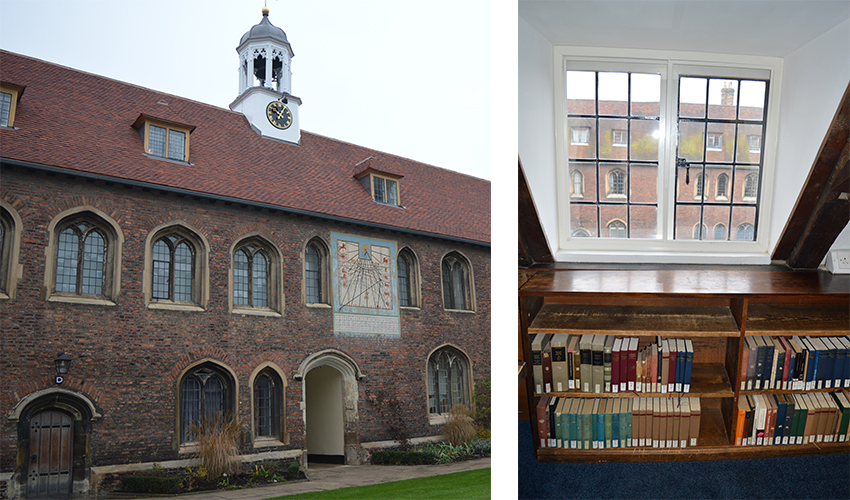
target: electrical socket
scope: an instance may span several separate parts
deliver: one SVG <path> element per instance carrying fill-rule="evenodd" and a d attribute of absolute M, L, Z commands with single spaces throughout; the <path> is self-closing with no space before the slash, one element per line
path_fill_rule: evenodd
<path fill-rule="evenodd" d="M 831 250 L 828 255 L 826 261 L 826 266 L 828 270 L 834 274 L 850 274 L 850 250 Z"/>

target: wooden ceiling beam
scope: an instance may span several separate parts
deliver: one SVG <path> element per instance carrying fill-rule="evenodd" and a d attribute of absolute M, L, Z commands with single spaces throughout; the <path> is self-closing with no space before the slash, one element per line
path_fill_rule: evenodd
<path fill-rule="evenodd" d="M 844 94 L 819 150 L 804 186 L 772 256 L 772 260 L 784 260 L 788 266 L 796 269 L 817 268 L 833 243 L 850 220 L 850 201 L 847 196 L 850 191 L 850 178 L 848 174 L 850 151 L 850 83 Z"/>

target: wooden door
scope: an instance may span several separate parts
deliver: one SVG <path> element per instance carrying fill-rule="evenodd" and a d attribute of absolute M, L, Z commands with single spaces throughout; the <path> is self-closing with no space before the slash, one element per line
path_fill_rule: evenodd
<path fill-rule="evenodd" d="M 73 439 L 73 421 L 66 414 L 56 411 L 45 411 L 34 416 L 30 421 L 30 457 L 29 455 L 27 498 L 61 498 L 70 496 L 71 478 L 71 470 Z"/>

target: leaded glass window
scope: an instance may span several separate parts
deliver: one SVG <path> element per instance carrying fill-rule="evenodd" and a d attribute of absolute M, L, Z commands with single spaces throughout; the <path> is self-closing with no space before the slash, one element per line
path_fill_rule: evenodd
<path fill-rule="evenodd" d="M 11 111 L 12 98 L 12 94 L 4 92 L 0 92 L 0 126 L 7 127 L 9 126 L 9 118 Z"/>
<path fill-rule="evenodd" d="M 444 348 L 434 353 L 431 357 L 428 364 L 429 396 L 429 414 L 442 414 L 449 413 L 452 407 L 462 404 L 469 406 L 469 388 L 468 365 L 464 357 L 454 349 Z"/>
<path fill-rule="evenodd" d="M 102 295 L 104 291 L 104 281 L 107 252 L 107 241 L 99 228 L 88 221 L 78 221 L 69 225 L 60 231 L 57 244 L 56 276 L 55 287 L 56 292 L 86 295 Z"/>
<path fill-rule="evenodd" d="M 307 245 L 305 252 L 305 297 L 307 303 L 324 303 L 325 299 L 325 288 L 324 284 L 325 276 L 325 253 L 323 248 L 316 240 Z"/>
<path fill-rule="evenodd" d="M 234 304 L 252 307 L 268 307 L 269 262 L 262 249 L 255 245 L 249 244 L 236 251 L 234 258 Z"/>
<path fill-rule="evenodd" d="M 153 299 L 169 300 L 181 302 L 188 302 L 193 301 L 194 279 L 194 263 L 195 255 L 193 245 L 181 235 L 174 233 L 158 239 L 154 244 L 152 251 L 152 295 Z"/>
<path fill-rule="evenodd" d="M 255 385 L 255 414 L 256 420 L 255 431 L 258 436 L 272 436 L 273 432 L 272 418 L 273 416 L 273 396 L 272 391 L 273 385 L 271 380 L 268 375 L 262 374 L 257 377 Z"/>
<path fill-rule="evenodd" d="M 185 443 L 194 441 L 194 436 L 191 431 L 191 424 L 200 425 L 202 417 L 213 420 L 227 417 L 227 413 L 231 410 L 231 406 L 229 385 L 222 374 L 207 367 L 202 367 L 187 374 L 181 383 L 180 390 L 180 415 L 181 441 Z"/>

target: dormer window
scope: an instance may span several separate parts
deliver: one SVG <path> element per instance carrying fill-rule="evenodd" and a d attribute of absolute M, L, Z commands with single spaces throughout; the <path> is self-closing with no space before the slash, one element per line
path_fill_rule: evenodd
<path fill-rule="evenodd" d="M 189 135 L 195 127 L 187 125 L 157 119 L 141 114 L 133 125 L 138 129 L 144 145 L 144 152 L 149 155 L 188 163 L 189 155 Z"/>
<path fill-rule="evenodd" d="M 12 128 L 14 125 L 15 114 L 18 100 L 19 101 L 24 90 L 24 87 L 4 82 L 0 82 L 0 127 Z"/>
<path fill-rule="evenodd" d="M 371 157 L 357 165 L 365 164 L 365 169 L 355 176 L 369 193 L 374 201 L 388 205 L 401 206 L 399 182 L 402 176 L 376 170 L 368 164 L 373 158 Z"/>

